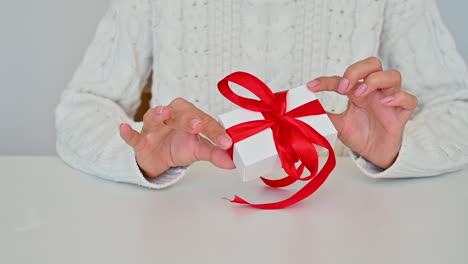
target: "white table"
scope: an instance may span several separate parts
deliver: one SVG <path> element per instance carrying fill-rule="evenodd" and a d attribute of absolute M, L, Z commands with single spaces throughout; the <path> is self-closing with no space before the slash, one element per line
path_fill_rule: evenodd
<path fill-rule="evenodd" d="M 276 201 L 292 193 L 298 186 L 284 190 L 275 190 L 264 187 L 260 181 L 242 183 L 234 171 L 223 171 L 205 163 L 196 164 L 181 182 L 170 188 L 158 191 L 130 185 L 110 182 L 73 170 L 56 157 L 0 157 L 1 178 L 0 191 L 0 263 L 237 263 L 454 263 L 468 263 L 468 170 L 433 178 L 389 180 L 378 180 L 367 178 L 346 158 L 338 159 L 338 166 L 323 187 L 305 201 L 286 209 L 273 211 L 263 211 L 244 206 L 231 204 L 220 198 L 237 194 L 251 201 Z"/>

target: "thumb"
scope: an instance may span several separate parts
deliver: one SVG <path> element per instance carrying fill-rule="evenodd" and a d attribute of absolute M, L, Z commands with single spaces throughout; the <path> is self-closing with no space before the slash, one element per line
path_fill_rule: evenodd
<path fill-rule="evenodd" d="M 120 135 L 123 140 L 137 152 L 141 151 L 144 147 L 146 142 L 145 143 L 145 138 L 139 133 L 136 131 L 128 124 L 122 123 L 119 127 Z"/>
<path fill-rule="evenodd" d="M 195 150 L 195 158 L 198 160 L 208 161 L 217 167 L 225 169 L 234 169 L 235 166 L 232 160 L 227 151 L 215 146 L 203 138 L 200 138 L 200 144 L 198 144 Z"/>
<path fill-rule="evenodd" d="M 217 167 L 225 169 L 234 169 L 235 167 L 235 163 L 234 165 L 233 161 L 227 151 L 224 150 L 217 147 L 212 151 L 212 156 L 210 162 L 211 162 Z"/>

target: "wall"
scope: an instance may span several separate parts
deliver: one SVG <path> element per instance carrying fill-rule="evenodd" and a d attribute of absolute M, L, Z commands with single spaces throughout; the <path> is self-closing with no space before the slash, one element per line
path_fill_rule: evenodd
<path fill-rule="evenodd" d="M 457 44 L 458 51 L 464 56 L 466 62 L 468 62 L 468 18 L 466 15 L 466 10 L 468 10 L 468 1 L 464 0 L 438 0 L 437 2 L 443 19 L 448 28 L 452 33 Z"/>
<path fill-rule="evenodd" d="M 109 0 L 90 0 L 70 1 L 48 0 L 26 0 L 22 1 L 5 1 L 0 10 L 0 30 L 1 34 L 0 49 L 0 154 L 51 154 L 55 152 L 54 109 L 58 101 L 60 93 L 66 86 L 79 62 L 85 49 L 93 36 L 97 23 L 106 10 Z M 438 0 L 442 14 L 448 26 L 454 34 L 460 50 L 468 62 L 468 19 L 464 13 L 468 8 L 468 1 L 456 0 Z"/>
<path fill-rule="evenodd" d="M 1 128 L 0 147 L 0 154 L 50 154 L 55 152 L 54 109 L 58 101 L 60 93 L 69 81 L 82 56 L 85 49 L 92 38 L 98 21 L 107 8 L 108 0 L 90 0 L 70 1 L 48 0 L 26 0 L 24 1 L 5 1 L 0 9 L 0 30 L 1 34 L 0 49 L 0 124 Z"/>

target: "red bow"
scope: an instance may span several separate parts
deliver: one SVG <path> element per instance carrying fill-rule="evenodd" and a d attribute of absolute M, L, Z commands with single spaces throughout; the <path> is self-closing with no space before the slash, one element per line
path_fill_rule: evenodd
<path fill-rule="evenodd" d="M 262 113 L 265 119 L 246 122 L 228 128 L 227 132 L 231 137 L 234 144 L 260 132 L 268 128 L 272 128 L 275 145 L 284 170 L 289 175 L 284 178 L 276 180 L 261 178 L 266 185 L 273 187 L 285 187 L 299 180 L 304 181 L 310 180 L 305 186 L 292 196 L 280 202 L 261 204 L 252 204 L 237 196 L 230 202 L 250 205 L 260 209 L 280 209 L 296 203 L 306 198 L 316 191 L 324 182 L 335 166 L 336 161 L 333 149 L 327 139 L 307 124 L 295 118 L 306 116 L 326 114 L 318 100 L 311 101 L 286 113 L 286 97 L 287 91 L 273 93 L 267 85 L 253 75 L 243 72 L 235 72 L 226 77 L 218 83 L 218 89 L 224 97 L 243 108 Z M 229 82 L 235 83 L 247 89 L 261 99 L 257 100 L 242 97 L 234 93 L 229 86 Z M 323 147 L 329 151 L 327 161 L 319 172 L 318 155 L 313 144 Z M 305 166 L 311 174 L 306 177 L 301 177 Z M 294 164 L 301 160 L 301 165 L 297 169 Z M 229 151 L 232 159 L 233 146 Z"/>

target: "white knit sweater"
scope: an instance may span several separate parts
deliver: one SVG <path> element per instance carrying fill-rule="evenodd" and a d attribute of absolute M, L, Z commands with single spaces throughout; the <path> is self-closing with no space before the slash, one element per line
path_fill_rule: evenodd
<path fill-rule="evenodd" d="M 358 156 L 351 154 L 358 167 L 371 177 L 415 177 L 436 175 L 460 169 L 468 164 L 468 142 L 465 137 L 468 130 L 468 71 L 465 63 L 457 52 L 453 40 L 441 20 L 433 0 L 267 0 L 170 0 L 114 0 L 100 24 L 95 37 L 56 110 L 57 152 L 70 165 L 85 172 L 116 181 L 133 183 L 153 188 L 162 188 L 174 183 L 183 176 L 186 168 L 175 168 L 150 181 L 142 175 L 135 160 L 135 154 L 118 135 L 119 123 L 128 122 L 139 131 L 143 125 L 131 119 L 137 108 L 142 90 L 149 75 L 153 73 L 152 106 L 168 104 L 175 97 L 184 97 L 209 114 L 216 115 L 232 109 L 233 105 L 218 93 L 216 83 L 229 73 L 240 70 L 252 73 L 265 81 L 275 91 L 299 86 L 316 77 L 327 75 L 341 75 L 350 64 L 367 57 L 376 56 L 382 60 L 386 69 L 396 69 L 402 72 L 404 90 L 418 96 L 420 105 L 405 130 L 402 147 L 396 161 L 389 169 L 382 171 Z M 347 98 L 334 93 L 320 93 L 319 98 L 327 111 L 340 112 L 346 109 Z M 336 144 L 337 153 L 344 153 L 341 144 Z"/>

